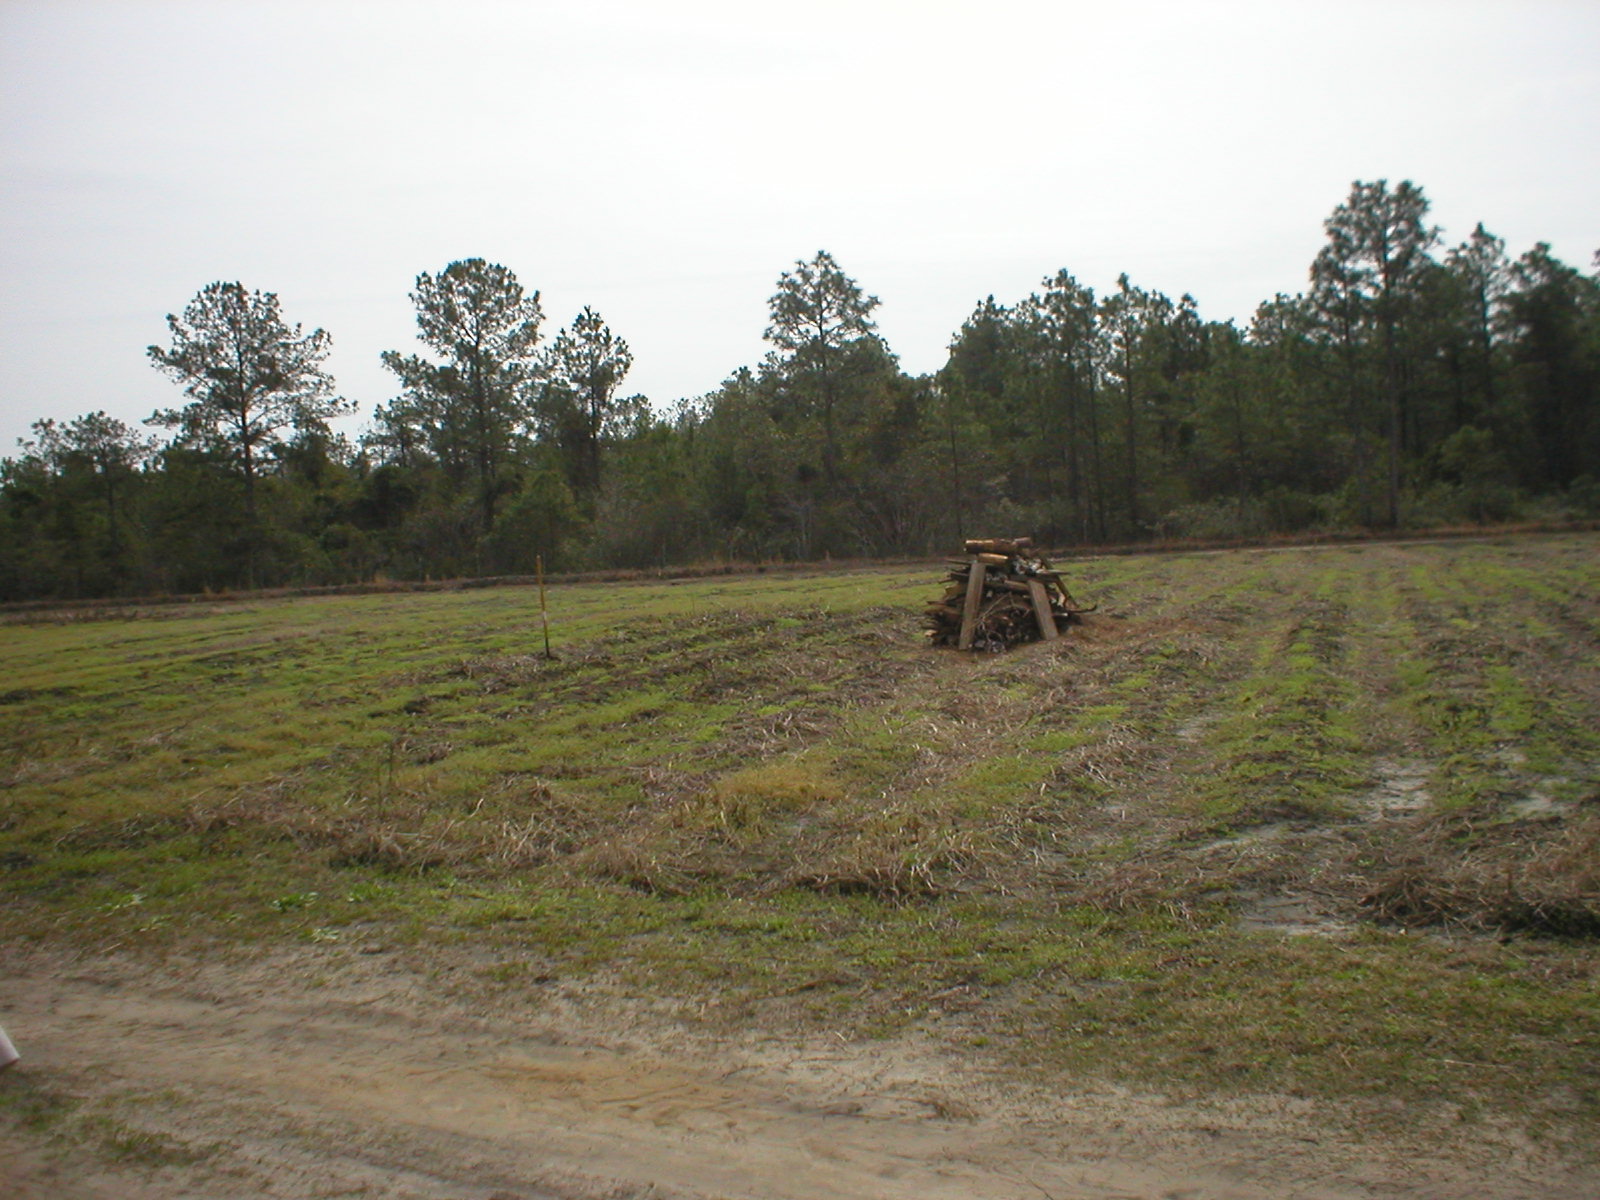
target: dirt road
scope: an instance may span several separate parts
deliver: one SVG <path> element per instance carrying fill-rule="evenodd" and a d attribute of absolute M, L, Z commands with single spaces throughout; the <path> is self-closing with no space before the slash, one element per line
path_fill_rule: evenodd
<path fill-rule="evenodd" d="M 825 1035 L 797 1041 L 746 1029 L 719 1038 L 651 1015 L 647 999 L 620 997 L 595 984 L 555 987 L 529 1016 L 449 999 L 449 975 L 376 948 L 313 947 L 252 961 L 149 963 L 115 955 L 92 960 L 14 954 L 0 979 L 0 1014 L 25 1058 L 0 1080 L 0 1193 L 18 1200 L 203 1197 L 555 1198 L 631 1197 L 766 1200 L 836 1197 L 1259 1200 L 1278 1198 L 1591 1196 L 1600 1190 L 1600 1176 L 1566 1173 L 1556 1155 L 1516 1136 L 1479 1128 L 1453 1143 L 1424 1128 L 1404 1145 L 1355 1136 L 1312 1102 L 1267 1097 L 1195 1106 L 1099 1086 L 1045 1092 L 979 1073 L 933 1036 L 860 1046 Z M 43 1122 L 24 1119 L 47 1098 L 71 1100 L 71 1115 Z"/>

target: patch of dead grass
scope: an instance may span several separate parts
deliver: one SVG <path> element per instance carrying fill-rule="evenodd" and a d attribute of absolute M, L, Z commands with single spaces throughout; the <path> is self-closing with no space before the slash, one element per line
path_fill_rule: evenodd
<path fill-rule="evenodd" d="M 1361 851 L 1368 883 L 1359 903 L 1373 919 L 1401 926 L 1434 924 L 1559 936 L 1600 937 L 1600 797 L 1594 797 L 1581 815 L 1564 821 L 1477 822 L 1470 813 L 1404 822 L 1401 836 L 1386 837 Z"/>
<path fill-rule="evenodd" d="M 323 854 L 331 867 L 363 866 L 398 872 L 420 872 L 446 867 L 484 872 L 527 870 L 571 853 L 595 837 L 606 824 L 600 813 L 544 783 L 511 778 L 491 795 L 482 797 L 469 807 L 442 805 L 427 793 L 397 790 L 378 798 L 354 796 L 337 805 L 317 805 L 300 800 L 293 780 L 284 779 L 268 785 L 241 790 L 217 803 L 192 803 L 185 816 L 187 829 L 212 842 L 229 832 L 288 839 L 304 850 Z"/>

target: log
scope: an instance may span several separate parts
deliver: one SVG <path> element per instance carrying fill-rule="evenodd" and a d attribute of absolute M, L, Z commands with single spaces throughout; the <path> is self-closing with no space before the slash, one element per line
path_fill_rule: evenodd
<path fill-rule="evenodd" d="M 987 567 L 980 562 L 975 562 L 969 571 L 964 610 L 957 648 L 964 650 L 971 649 L 975 631 L 977 617 L 984 590 L 984 582 L 988 574 Z"/>
<path fill-rule="evenodd" d="M 1045 640 L 1056 640 L 1059 635 L 1052 612 L 1050 599 L 1044 585 L 1036 579 L 1029 579 L 1028 586 L 1039 628 Z"/>
<path fill-rule="evenodd" d="M 1033 542 L 1030 536 L 1012 539 L 970 539 L 965 541 L 964 548 L 968 554 L 995 553 L 1010 556 L 1015 556 L 1032 547 Z"/>

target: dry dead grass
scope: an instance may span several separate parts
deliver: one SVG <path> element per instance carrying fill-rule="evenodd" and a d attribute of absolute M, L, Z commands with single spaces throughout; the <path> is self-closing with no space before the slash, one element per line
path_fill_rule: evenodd
<path fill-rule="evenodd" d="M 1567 937 L 1600 937 L 1600 797 L 1592 797 L 1581 814 L 1559 821 L 1483 823 L 1468 814 L 1411 821 L 1401 836 L 1385 838 L 1360 852 L 1368 885 L 1359 902 L 1371 918 L 1403 926 L 1446 925 L 1457 928 L 1499 930 Z"/>
<path fill-rule="evenodd" d="M 718 779 L 653 814 L 640 813 L 630 827 L 601 833 L 575 852 L 564 865 L 574 879 L 601 878 L 652 894 L 679 895 L 709 887 L 734 895 L 764 896 L 794 888 L 834 894 L 868 894 L 890 900 L 929 898 L 969 885 L 994 857 L 994 838 L 949 816 L 906 803 L 874 808 L 849 800 L 837 781 L 791 762 Z"/>
<path fill-rule="evenodd" d="M 184 826 L 213 845 L 234 831 L 288 840 L 301 850 L 319 854 L 333 867 L 371 867 L 386 871 L 413 873 L 446 868 L 489 874 L 530 869 L 571 854 L 598 834 L 605 824 L 593 808 L 575 801 L 543 782 L 512 779 L 465 810 L 443 806 L 426 793 L 400 790 L 386 793 L 381 800 L 352 795 L 343 804 L 319 805 L 301 799 L 291 781 L 241 790 L 217 802 L 196 802 L 184 813 Z"/>

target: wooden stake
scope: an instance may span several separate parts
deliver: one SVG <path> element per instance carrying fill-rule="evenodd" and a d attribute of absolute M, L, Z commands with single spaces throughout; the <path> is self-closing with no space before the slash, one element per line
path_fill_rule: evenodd
<path fill-rule="evenodd" d="M 542 561 L 542 555 L 536 557 L 536 572 L 538 582 L 544 645 L 544 654 L 547 659 L 552 659 L 549 635 L 545 588 Z"/>

